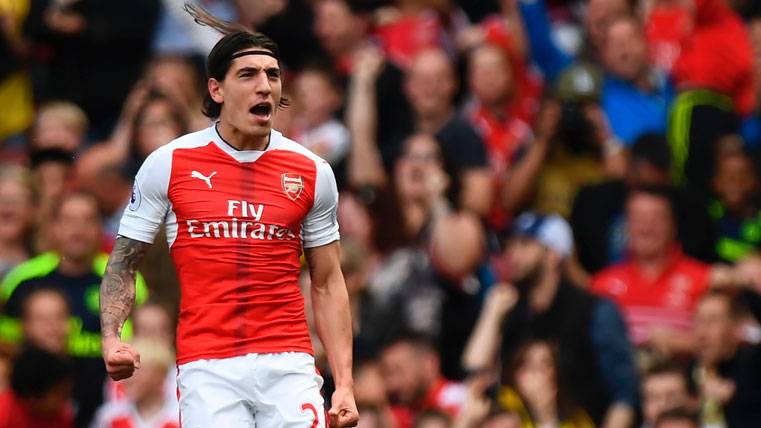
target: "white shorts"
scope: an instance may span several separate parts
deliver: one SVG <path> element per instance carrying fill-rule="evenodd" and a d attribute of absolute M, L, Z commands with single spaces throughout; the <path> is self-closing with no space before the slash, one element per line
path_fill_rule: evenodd
<path fill-rule="evenodd" d="M 193 361 L 179 366 L 177 379 L 181 422 L 182 428 L 225 428 L 229 427 L 254 428 L 294 427 L 305 428 L 322 428 L 326 426 L 323 398 L 319 392 L 324 380 L 316 371 L 313 357 L 305 353 L 288 352 L 275 354 L 251 354 L 231 358 Z"/>

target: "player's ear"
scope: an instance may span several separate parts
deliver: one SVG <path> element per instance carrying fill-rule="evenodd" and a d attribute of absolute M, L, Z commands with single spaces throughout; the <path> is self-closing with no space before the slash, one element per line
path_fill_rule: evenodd
<path fill-rule="evenodd" d="M 213 78 L 209 78 L 207 84 L 209 93 L 213 101 L 220 104 L 224 103 L 224 97 L 221 83 L 217 80 Z"/>

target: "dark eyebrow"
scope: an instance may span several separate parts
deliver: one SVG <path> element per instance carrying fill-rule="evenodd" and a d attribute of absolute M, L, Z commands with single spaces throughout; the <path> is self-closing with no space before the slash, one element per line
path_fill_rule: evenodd
<path fill-rule="evenodd" d="M 254 67 L 249 67 L 244 67 L 240 69 L 235 74 L 240 75 L 246 73 L 253 73 L 255 74 L 262 70 L 262 68 Z M 272 66 L 265 69 L 263 70 L 267 73 L 277 72 L 278 73 L 280 72 L 280 68 L 276 66 Z"/>

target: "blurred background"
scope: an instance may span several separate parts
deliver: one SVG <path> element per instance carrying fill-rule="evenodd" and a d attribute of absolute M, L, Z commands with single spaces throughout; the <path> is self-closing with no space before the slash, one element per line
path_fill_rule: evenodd
<path fill-rule="evenodd" d="M 284 89 L 292 105 L 276 113 L 275 128 L 319 154 L 333 166 L 339 185 L 343 268 L 351 300 L 355 338 L 355 391 L 363 427 L 491 427 L 728 428 L 761 426 L 761 186 L 761 119 L 757 95 L 761 70 L 761 2 L 749 0 L 195 0 L 215 15 L 267 34 L 281 46 Z M 200 112 L 206 88 L 204 58 L 221 35 L 195 24 L 182 10 L 184 0 L 0 0 L 0 423 L 0 427 L 178 427 L 173 346 L 179 290 L 165 239 L 158 239 L 140 268 L 136 310 L 124 331 L 142 354 L 143 366 L 131 380 L 108 382 L 100 355 L 98 288 L 137 169 L 148 154 L 180 135 L 212 125 Z M 316 358 L 331 397 L 330 369 L 315 334 Z"/>

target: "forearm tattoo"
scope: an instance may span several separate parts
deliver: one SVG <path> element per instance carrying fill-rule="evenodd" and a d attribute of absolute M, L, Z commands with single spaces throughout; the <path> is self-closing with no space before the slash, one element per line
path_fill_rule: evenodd
<path fill-rule="evenodd" d="M 114 335 L 119 337 L 122 326 L 131 312 L 135 298 L 135 281 L 137 266 L 150 245 L 142 242 L 119 236 L 116 241 L 107 265 L 100 289 L 101 332 L 103 336 Z"/>

